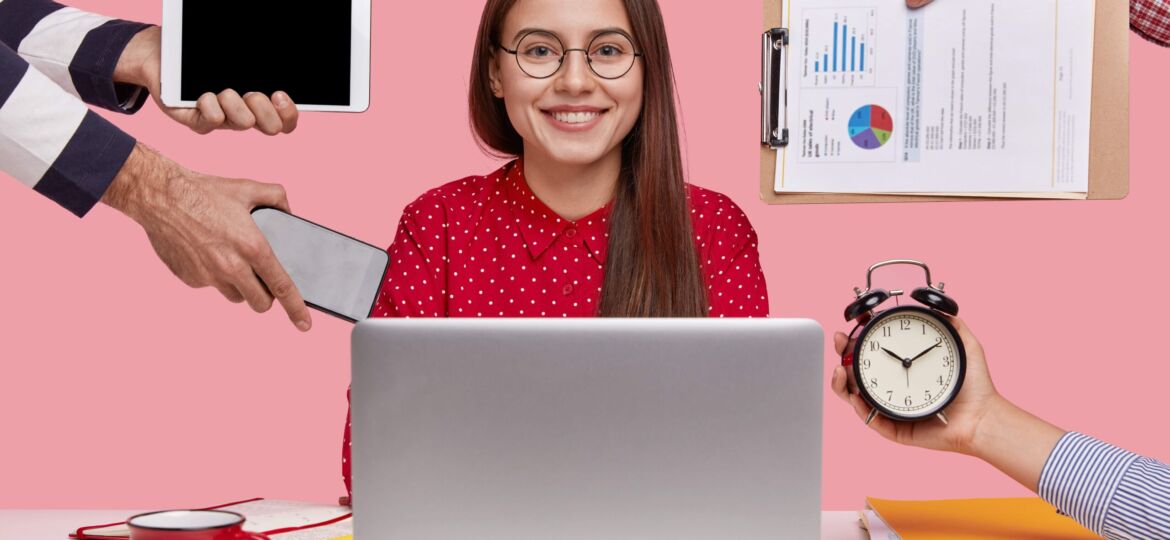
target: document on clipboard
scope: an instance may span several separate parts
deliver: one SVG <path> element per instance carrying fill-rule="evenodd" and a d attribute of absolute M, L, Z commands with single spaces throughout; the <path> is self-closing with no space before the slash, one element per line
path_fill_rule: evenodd
<path fill-rule="evenodd" d="M 1090 125 L 1093 107 L 1094 38 L 1096 5 L 1095 0 L 939 0 L 921 10 L 908 10 L 904 0 L 785 0 L 780 3 L 781 27 L 764 33 L 762 142 L 776 151 L 775 193 L 884 194 L 963 196 L 1024 196 L 1050 198 L 1086 198 L 1090 187 Z"/>

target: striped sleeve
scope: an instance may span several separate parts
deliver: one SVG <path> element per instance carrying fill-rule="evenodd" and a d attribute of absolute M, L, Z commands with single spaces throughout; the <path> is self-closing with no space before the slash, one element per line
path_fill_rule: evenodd
<path fill-rule="evenodd" d="M 113 82 L 113 73 L 121 54 L 132 37 L 150 25 L 110 18 L 85 12 L 47 0 L 0 0 L 0 41 L 15 51 L 30 64 L 59 86 L 90 104 L 118 112 L 132 113 L 140 109 L 149 94 L 142 87 Z"/>
<path fill-rule="evenodd" d="M 83 216 L 97 203 L 127 159 L 135 144 L 134 139 L 89 109 L 75 97 L 70 95 L 5 45 L 0 43 L 0 169 L 79 216 Z"/>
<path fill-rule="evenodd" d="M 1040 496 L 1087 528 L 1109 539 L 1170 539 L 1170 468 L 1166 465 L 1078 433 L 1068 433 L 1058 442 L 1041 473 L 1038 492 Z"/>

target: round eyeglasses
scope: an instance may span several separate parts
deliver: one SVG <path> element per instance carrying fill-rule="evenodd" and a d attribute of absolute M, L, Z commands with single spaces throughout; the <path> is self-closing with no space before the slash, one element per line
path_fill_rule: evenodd
<path fill-rule="evenodd" d="M 635 60 L 643 54 L 636 51 L 630 37 L 623 33 L 614 31 L 602 33 L 593 38 L 586 49 L 567 49 L 556 35 L 545 31 L 530 31 L 521 37 L 515 49 L 509 49 L 500 44 L 500 49 L 515 56 L 519 67 L 528 76 L 539 79 L 549 78 L 559 71 L 568 52 L 579 51 L 585 54 L 588 66 L 598 77 L 611 80 L 622 77 L 632 69 Z"/>

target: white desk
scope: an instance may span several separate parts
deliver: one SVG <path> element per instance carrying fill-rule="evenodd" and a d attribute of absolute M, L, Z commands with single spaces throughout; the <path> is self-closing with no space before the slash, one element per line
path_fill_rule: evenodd
<path fill-rule="evenodd" d="M 81 526 L 117 522 L 144 511 L 139 510 L 25 510 L 0 509 L 0 540 L 66 540 L 69 532 Z M 857 526 L 857 513 L 853 511 L 824 511 L 822 515 L 822 540 L 868 540 L 868 536 Z"/>

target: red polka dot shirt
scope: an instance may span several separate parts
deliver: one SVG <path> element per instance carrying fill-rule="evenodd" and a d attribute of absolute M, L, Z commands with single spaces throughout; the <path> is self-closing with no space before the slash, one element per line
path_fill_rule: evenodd
<path fill-rule="evenodd" d="M 524 178 L 522 162 L 517 160 L 486 176 L 470 177 L 430 190 L 405 208 L 393 243 L 389 249 L 390 263 L 372 317 L 596 317 L 607 252 L 610 204 L 575 222 L 561 218 L 534 195 Z M 759 260 L 756 233 L 742 210 L 722 194 L 688 184 L 687 191 L 695 242 L 703 273 L 712 317 L 767 317 L 768 298 Z M 343 477 L 350 490 L 349 427 L 347 419 L 343 449 Z"/>

